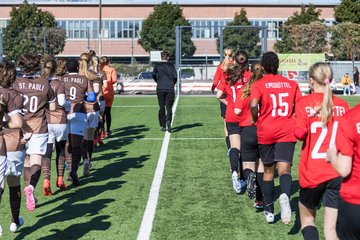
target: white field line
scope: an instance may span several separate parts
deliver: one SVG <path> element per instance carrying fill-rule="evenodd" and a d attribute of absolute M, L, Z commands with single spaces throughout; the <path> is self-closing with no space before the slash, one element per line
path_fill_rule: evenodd
<path fill-rule="evenodd" d="M 150 191 L 149 196 L 146 207 L 143 217 L 138 235 L 136 240 L 146 240 L 150 239 L 150 237 L 152 230 L 153 222 L 155 215 L 161 185 L 167 154 L 170 137 L 171 133 L 166 131 L 164 137 L 159 159 L 158 162 L 153 180 Z M 173 117 L 172 122 L 173 124 L 175 114 L 179 99 L 178 95 L 173 106 Z"/>
<path fill-rule="evenodd" d="M 122 140 L 131 140 L 152 141 L 161 141 L 165 139 L 163 138 L 150 138 L 132 137 L 126 137 L 120 138 L 122 137 L 114 138 L 110 137 L 109 140 L 109 141 Z M 185 140 L 183 141 L 190 140 L 224 140 L 224 138 L 218 138 L 202 137 L 194 138 L 192 137 L 188 138 L 184 137 L 186 138 L 171 138 L 170 141 Z"/>
<path fill-rule="evenodd" d="M 112 108 L 159 108 L 159 106 L 157 105 L 114 105 L 116 106 L 112 106 Z M 182 105 L 178 107 L 181 108 L 193 108 L 191 107 L 198 108 L 219 108 L 219 107 L 218 103 L 217 105 Z"/>

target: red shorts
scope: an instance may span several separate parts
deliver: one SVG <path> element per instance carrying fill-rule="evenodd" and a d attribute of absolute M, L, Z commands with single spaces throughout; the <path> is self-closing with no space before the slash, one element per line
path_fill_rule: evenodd
<path fill-rule="evenodd" d="M 113 103 L 114 99 L 114 93 L 106 93 L 108 94 L 104 94 L 105 104 L 106 107 L 111 107 Z"/>

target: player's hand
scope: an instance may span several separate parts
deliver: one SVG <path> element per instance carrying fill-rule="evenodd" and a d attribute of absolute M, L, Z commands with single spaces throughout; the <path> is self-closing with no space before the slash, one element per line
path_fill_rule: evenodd
<path fill-rule="evenodd" d="M 216 87 L 214 84 L 211 86 L 211 91 L 213 94 Z"/>
<path fill-rule="evenodd" d="M 21 144 L 26 144 L 30 139 L 32 135 L 32 133 L 30 132 L 28 132 L 24 134 L 22 139 L 20 141 Z"/>
<path fill-rule="evenodd" d="M 331 147 L 331 148 L 327 150 L 326 162 L 332 163 L 330 162 L 334 161 L 337 157 L 337 153 L 338 153 L 336 148 L 335 147 Z"/>

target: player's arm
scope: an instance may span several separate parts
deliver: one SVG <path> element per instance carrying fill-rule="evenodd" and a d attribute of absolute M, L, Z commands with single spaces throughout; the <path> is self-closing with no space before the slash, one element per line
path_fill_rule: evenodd
<path fill-rule="evenodd" d="M 226 95 L 222 90 L 218 90 L 216 94 L 216 96 L 219 101 L 220 102 L 225 104 L 226 106 L 228 103 L 226 99 Z"/>
<path fill-rule="evenodd" d="M 258 119 L 258 108 L 259 100 L 255 98 L 252 98 L 250 102 L 250 110 L 252 118 L 252 124 L 256 123 Z"/>
<path fill-rule="evenodd" d="M 306 124 L 307 122 L 307 118 L 308 118 L 303 105 L 300 100 L 299 102 L 296 103 L 295 108 L 295 114 L 296 124 L 294 130 L 294 134 L 297 139 L 301 141 L 303 141 L 306 139 L 308 131 L 307 130 Z"/>
<path fill-rule="evenodd" d="M 211 88 L 211 90 L 213 93 L 215 89 L 218 85 L 221 79 L 221 74 L 222 76 L 221 71 L 222 71 L 219 66 L 218 66 L 214 76 L 214 80 Z"/>
<path fill-rule="evenodd" d="M 352 165 L 352 158 L 354 154 L 354 130 L 350 128 L 351 124 L 347 121 L 346 116 L 340 120 L 338 132 L 336 136 L 336 146 L 332 146 L 327 153 L 327 161 L 331 162 L 331 163 L 334 168 L 339 174 L 342 177 L 347 177 L 351 173 Z"/>
<path fill-rule="evenodd" d="M 66 103 L 65 92 L 65 87 L 63 83 L 61 83 L 58 88 L 57 91 L 57 102 L 59 106 L 64 107 Z"/>
<path fill-rule="evenodd" d="M 158 77 L 158 71 L 157 66 L 154 66 L 153 73 L 152 71 L 152 76 L 155 82 L 159 81 L 158 80 L 157 75 Z"/>

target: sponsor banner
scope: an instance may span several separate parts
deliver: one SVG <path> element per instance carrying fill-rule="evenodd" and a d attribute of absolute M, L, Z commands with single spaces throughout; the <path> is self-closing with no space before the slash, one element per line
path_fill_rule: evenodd
<path fill-rule="evenodd" d="M 278 54 L 280 65 L 278 70 L 281 71 L 308 71 L 309 67 L 313 64 L 317 62 L 325 62 L 325 54 Z"/>

